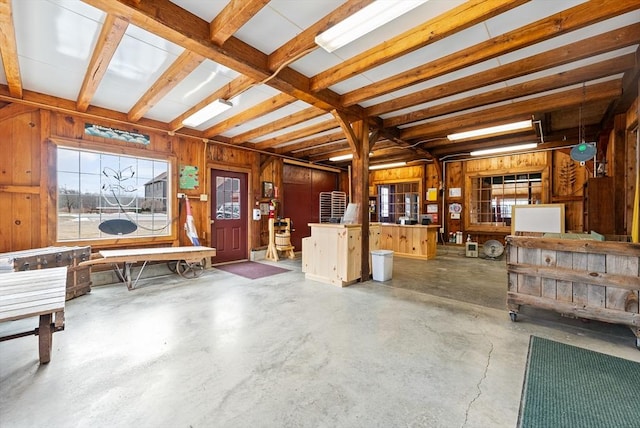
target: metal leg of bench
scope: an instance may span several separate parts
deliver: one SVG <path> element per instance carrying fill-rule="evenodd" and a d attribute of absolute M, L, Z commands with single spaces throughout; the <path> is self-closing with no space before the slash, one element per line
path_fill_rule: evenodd
<path fill-rule="evenodd" d="M 138 281 L 144 269 L 148 262 L 149 261 L 145 261 L 141 267 L 135 280 L 131 289 L 136 287 Z M 129 274 L 130 275 L 130 271 Z M 128 277 L 130 278 L 130 276 Z M 130 284 L 130 281 L 129 282 Z"/>

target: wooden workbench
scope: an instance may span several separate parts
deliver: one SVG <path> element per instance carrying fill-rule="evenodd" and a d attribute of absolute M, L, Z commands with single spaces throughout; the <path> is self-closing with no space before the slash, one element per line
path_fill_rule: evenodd
<path fill-rule="evenodd" d="M 0 322 L 11 321 L 39 316 L 39 327 L 33 330 L 0 337 L 0 342 L 30 335 L 39 335 L 39 358 L 41 365 L 49 362 L 51 358 L 52 339 L 53 333 L 64 329 L 64 316 L 67 274 L 67 266 L 51 268 L 44 270 L 31 270 L 16 272 L 8 272 L 0 274 Z"/>
<path fill-rule="evenodd" d="M 199 276 L 206 264 L 206 258 L 214 257 L 217 253 L 215 248 L 199 246 L 185 246 L 183 247 L 162 247 L 131 249 L 113 250 L 103 250 L 98 252 L 98 257 L 92 259 L 79 264 L 82 265 L 88 265 L 109 263 L 112 264 L 121 281 L 124 282 L 129 290 L 134 289 L 141 274 L 148 262 L 155 261 L 164 261 L 168 263 L 171 270 L 186 278 L 191 278 Z M 143 263 L 135 280 L 132 279 L 131 266 L 139 261 Z M 122 268 L 117 264 L 122 263 Z"/>

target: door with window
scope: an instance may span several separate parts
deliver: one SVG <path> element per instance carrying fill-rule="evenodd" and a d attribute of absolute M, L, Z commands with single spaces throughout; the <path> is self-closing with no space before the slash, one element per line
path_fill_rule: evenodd
<path fill-rule="evenodd" d="M 248 214 L 247 199 L 247 174 L 243 173 L 211 169 L 212 192 L 211 215 L 211 229 L 212 245 L 216 250 L 217 255 L 213 259 L 213 263 L 218 263 L 239 260 L 248 258 L 247 253 Z"/>

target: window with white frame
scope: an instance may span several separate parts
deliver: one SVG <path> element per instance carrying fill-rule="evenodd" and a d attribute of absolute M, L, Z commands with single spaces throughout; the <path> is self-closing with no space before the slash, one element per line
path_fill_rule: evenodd
<path fill-rule="evenodd" d="M 113 238 L 111 234 L 103 232 L 99 226 L 108 220 L 121 219 L 135 225 L 135 231 L 122 235 L 118 235 L 118 239 L 148 236 L 166 236 L 171 234 L 171 207 L 167 196 L 170 190 L 170 162 L 163 160 L 130 156 L 58 146 L 57 152 L 57 241 L 70 241 Z"/>

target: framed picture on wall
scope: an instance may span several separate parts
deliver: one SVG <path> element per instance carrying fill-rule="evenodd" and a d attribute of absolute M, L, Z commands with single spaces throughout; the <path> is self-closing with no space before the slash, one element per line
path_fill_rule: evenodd
<path fill-rule="evenodd" d="M 270 198 L 274 197 L 274 186 L 272 182 L 264 181 L 262 183 L 262 196 L 265 198 Z"/>

